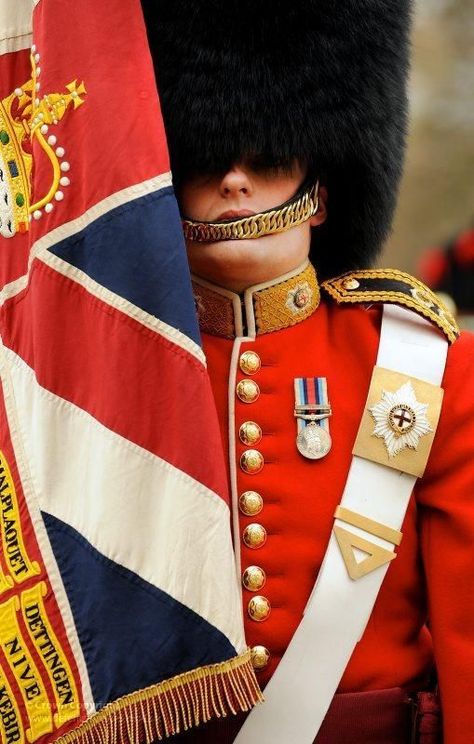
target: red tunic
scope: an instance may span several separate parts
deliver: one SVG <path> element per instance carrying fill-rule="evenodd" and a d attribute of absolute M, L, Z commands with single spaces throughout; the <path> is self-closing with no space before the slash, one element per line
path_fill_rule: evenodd
<path fill-rule="evenodd" d="M 204 346 L 228 459 L 234 510 L 234 536 L 242 573 L 251 564 L 264 569 L 267 583 L 255 593 L 243 588 L 243 608 L 248 645 L 266 647 L 270 654 L 268 665 L 257 673 L 263 687 L 274 671 L 300 621 L 327 546 L 336 506 L 340 503 L 378 349 L 382 305 L 338 305 L 324 296 L 318 307 L 318 290 L 308 269 L 301 274 L 254 295 L 241 315 L 239 298 L 197 287 L 197 300 L 202 323 Z M 403 539 L 381 589 L 365 633 L 350 660 L 339 687 L 339 693 L 401 687 L 414 690 L 423 688 L 436 661 L 443 708 L 445 744 L 464 744 L 474 733 L 474 514 L 474 336 L 465 334 L 450 348 L 444 380 L 445 397 L 438 430 L 424 477 L 417 483 L 403 526 Z M 333 415 L 330 419 L 332 450 L 321 460 L 308 460 L 297 451 L 294 388 L 295 377 L 326 377 Z M 263 432 L 260 441 L 252 446 L 265 458 L 261 472 L 245 473 L 239 459 L 248 447 L 239 440 L 239 427 L 248 420 L 257 423 Z M 250 490 L 260 493 L 264 506 L 259 514 L 247 517 L 238 507 L 239 495 Z M 251 522 L 263 525 L 268 536 L 264 545 L 253 549 L 243 544 L 243 532 Z M 258 622 L 250 618 L 247 605 L 254 594 L 263 595 L 272 607 L 265 621 Z M 237 383 L 246 378 L 258 384 L 259 394 L 252 402 L 242 402 L 235 393 Z M 250 376 L 238 367 L 242 352 L 253 350 L 261 361 L 261 368 Z M 295 311 L 290 302 L 301 289 L 304 303 L 309 285 L 310 303 Z M 222 334 L 246 333 L 245 321 L 251 332 L 255 312 L 257 329 L 255 337 L 227 338 Z"/>

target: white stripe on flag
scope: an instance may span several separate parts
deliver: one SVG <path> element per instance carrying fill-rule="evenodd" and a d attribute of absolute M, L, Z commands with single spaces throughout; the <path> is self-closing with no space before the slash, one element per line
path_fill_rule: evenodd
<path fill-rule="evenodd" d="M 32 369 L 12 351 L 6 350 L 23 440 L 35 490 L 42 509 L 68 524 L 83 535 L 103 555 L 124 566 L 193 610 L 222 632 L 239 653 L 246 649 L 241 627 L 241 610 L 231 543 L 228 507 L 220 497 L 175 467 L 106 428 L 83 410 L 39 386 Z"/>
<path fill-rule="evenodd" d="M 9 372 L 8 351 L 0 342 L 0 375 L 7 417 L 7 422 L 24 494 L 25 500 L 35 533 L 64 624 L 67 636 L 79 670 L 84 705 L 88 715 L 92 715 L 96 711 L 87 668 L 62 579 L 47 536 L 46 530 L 32 484 L 31 473 L 25 452 L 22 439 L 11 378 Z"/>
<path fill-rule="evenodd" d="M 68 222 L 63 223 L 38 239 L 33 245 L 30 251 L 29 260 L 30 265 L 35 256 L 42 254 L 55 244 L 80 232 L 96 220 L 115 208 L 123 205 L 133 200 L 168 187 L 172 185 L 171 172 L 166 172 L 148 180 L 131 186 L 116 192 L 94 205 L 78 217 Z M 23 288 L 24 276 L 3 287 L 0 297 L 2 302 L 18 293 Z"/>
<path fill-rule="evenodd" d="M 159 333 L 192 355 L 205 366 L 206 362 L 204 354 L 200 346 L 182 332 L 132 304 L 127 300 L 102 286 L 79 269 L 49 252 L 49 248 L 59 242 L 83 230 L 94 221 L 111 210 L 145 195 L 167 188 L 172 184 L 170 171 L 150 180 L 137 184 L 111 195 L 91 208 L 77 219 L 61 225 L 45 235 L 34 244 L 29 257 L 29 272 L 33 258 L 39 258 L 59 272 L 77 282 L 93 295 L 133 318 L 147 327 Z M 24 290 L 28 283 L 28 273 L 3 287 L 0 293 L 0 305 Z"/>
<path fill-rule="evenodd" d="M 147 327 L 159 333 L 192 355 L 206 366 L 205 356 L 200 346 L 182 332 L 139 308 L 123 298 L 102 286 L 79 269 L 49 252 L 49 248 L 59 242 L 83 230 L 94 221 L 116 207 L 140 197 L 171 185 L 171 176 L 169 172 L 162 175 L 113 194 L 90 209 L 78 218 L 56 228 L 35 243 L 31 252 L 29 261 L 30 265 L 34 257 L 38 257 L 59 272 L 77 282 L 92 294 L 138 321 Z M 4 286 L 0 293 L 0 305 L 24 290 L 28 283 L 28 273 Z"/>
<path fill-rule="evenodd" d="M 47 250 L 41 257 L 42 261 L 63 275 L 76 282 L 93 295 L 104 302 L 127 315 L 151 330 L 159 334 L 197 359 L 203 366 L 207 366 L 204 353 L 200 346 L 181 331 L 138 307 L 126 299 L 116 294 L 91 278 L 86 273 Z"/>
<path fill-rule="evenodd" d="M 47 233 L 34 243 L 31 250 L 30 262 L 35 257 L 57 243 L 79 232 L 111 210 L 144 196 L 157 192 L 172 185 L 171 172 L 168 171 L 143 182 L 138 183 L 111 194 L 91 207 L 81 215 L 73 220 L 64 223 Z"/>
<path fill-rule="evenodd" d="M 0 55 L 7 53 L 19 51 L 30 47 L 32 36 L 32 17 L 33 5 L 32 0 L 0 0 Z"/>

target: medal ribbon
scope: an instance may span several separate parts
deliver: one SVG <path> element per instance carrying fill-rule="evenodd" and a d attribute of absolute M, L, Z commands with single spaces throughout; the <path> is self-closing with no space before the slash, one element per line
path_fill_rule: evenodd
<path fill-rule="evenodd" d="M 294 378 L 295 400 L 295 407 L 304 406 L 310 407 L 306 413 L 316 413 L 318 408 L 325 407 L 329 407 L 327 387 L 327 378 L 323 377 L 311 377 L 307 378 Z M 328 416 L 315 422 L 329 433 L 329 419 Z M 309 422 L 298 416 L 297 421 L 298 433 L 303 430 Z"/>

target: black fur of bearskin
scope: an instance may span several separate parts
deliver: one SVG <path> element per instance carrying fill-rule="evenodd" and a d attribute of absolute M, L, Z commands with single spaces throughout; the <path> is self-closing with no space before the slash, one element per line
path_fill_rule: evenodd
<path fill-rule="evenodd" d="M 322 279 L 348 270 L 372 265 L 390 229 L 402 166 L 407 115 L 406 84 L 408 65 L 410 0 L 257 0 L 142 0 L 168 139 L 172 168 L 178 192 L 180 180 L 194 172 L 222 172 L 235 162 L 248 158 L 258 167 L 289 165 L 295 157 L 306 163 L 328 189 L 328 222 L 314 230 L 310 256 Z"/>

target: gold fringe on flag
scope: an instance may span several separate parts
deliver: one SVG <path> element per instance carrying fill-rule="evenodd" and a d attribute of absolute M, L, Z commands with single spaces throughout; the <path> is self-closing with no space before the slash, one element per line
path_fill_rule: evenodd
<path fill-rule="evenodd" d="M 57 739 L 55 744 L 135 744 L 147 744 L 170 737 L 213 719 L 225 717 L 230 713 L 247 712 L 256 704 L 263 701 L 263 696 L 259 688 L 251 662 L 250 650 L 243 654 L 228 661 L 202 667 L 182 674 L 125 696 L 107 705 L 76 728 Z"/>

